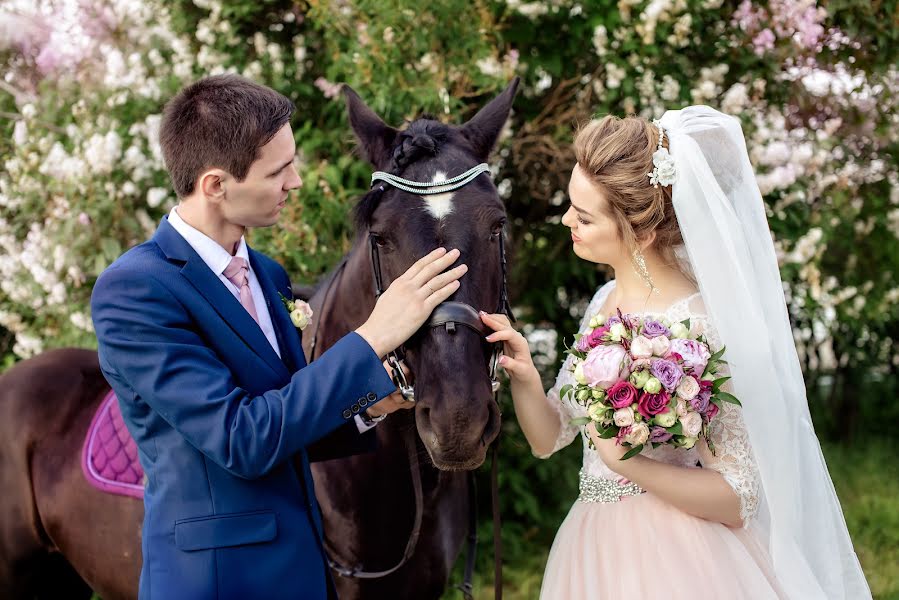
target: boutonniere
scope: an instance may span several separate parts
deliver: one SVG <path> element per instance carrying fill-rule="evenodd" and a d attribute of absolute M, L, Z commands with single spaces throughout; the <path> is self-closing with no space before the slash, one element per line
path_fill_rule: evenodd
<path fill-rule="evenodd" d="M 300 300 L 290 300 L 282 294 L 278 292 L 280 298 L 290 315 L 293 325 L 301 331 L 305 329 L 311 320 L 313 312 L 310 306 L 307 302 Z"/>

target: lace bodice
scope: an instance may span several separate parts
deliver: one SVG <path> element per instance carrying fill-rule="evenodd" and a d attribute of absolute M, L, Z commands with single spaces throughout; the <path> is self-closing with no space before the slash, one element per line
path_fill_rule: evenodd
<path fill-rule="evenodd" d="M 739 496 L 741 504 L 741 514 L 745 525 L 758 509 L 759 481 L 740 407 L 723 402 L 720 412 L 711 423 L 710 436 L 716 451 L 714 457 L 701 443 L 689 450 L 662 445 L 654 449 L 648 446 L 641 453 L 652 459 L 685 467 L 694 467 L 698 465 L 718 471 Z M 615 479 L 619 476 L 605 465 L 597 452 L 588 446 L 588 439 L 579 426 L 570 424 L 572 419 L 586 416 L 586 409 L 568 401 L 560 401 L 559 392 L 565 384 L 575 384 L 572 369 L 573 357 L 568 356 L 547 396 L 548 401 L 558 411 L 561 423 L 560 431 L 552 452 L 539 458 L 545 458 L 568 445 L 580 434 L 583 444 L 583 472 L 589 476 Z M 691 329 L 700 328 L 713 351 L 721 348 L 721 338 L 708 319 L 700 294 L 694 294 L 675 303 L 662 312 L 643 313 L 665 317 L 673 321 L 691 320 Z M 615 283 L 614 279 L 601 287 L 591 300 L 580 326 L 580 331 L 587 329 L 587 320 L 602 308 Z M 726 383 L 722 389 L 730 391 Z"/>

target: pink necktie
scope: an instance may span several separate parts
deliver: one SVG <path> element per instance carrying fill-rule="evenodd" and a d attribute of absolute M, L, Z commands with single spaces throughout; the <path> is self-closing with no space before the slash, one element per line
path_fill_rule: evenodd
<path fill-rule="evenodd" d="M 234 256 L 226 268 L 223 273 L 239 290 L 240 303 L 257 323 L 259 322 L 248 281 L 248 272 L 249 268 L 246 260 L 238 256 Z"/>

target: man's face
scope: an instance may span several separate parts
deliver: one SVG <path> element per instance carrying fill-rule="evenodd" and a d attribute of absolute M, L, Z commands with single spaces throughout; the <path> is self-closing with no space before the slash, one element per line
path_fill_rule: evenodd
<path fill-rule="evenodd" d="M 276 223 L 286 203 L 289 191 L 302 186 L 302 180 L 298 174 L 294 165 L 296 148 L 291 127 L 286 123 L 265 146 L 261 148 L 259 158 L 252 163 L 245 179 L 239 182 L 232 178 L 224 182 L 225 194 L 221 207 L 222 215 L 227 222 L 244 227 L 267 227 Z"/>

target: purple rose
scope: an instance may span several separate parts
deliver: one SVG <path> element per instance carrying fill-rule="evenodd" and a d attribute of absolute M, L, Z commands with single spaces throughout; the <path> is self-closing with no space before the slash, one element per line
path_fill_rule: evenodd
<path fill-rule="evenodd" d="M 663 359 L 656 359 L 651 362 L 650 371 L 662 384 L 668 391 L 673 391 L 677 386 L 681 380 L 684 374 L 682 369 L 674 362 Z"/>
<path fill-rule="evenodd" d="M 708 388 L 704 388 L 692 399 L 689 402 L 692 408 L 697 412 L 704 414 L 708 409 L 712 392 Z"/>
<path fill-rule="evenodd" d="M 607 389 L 627 376 L 630 359 L 628 352 L 620 345 L 600 345 L 591 350 L 584 361 L 583 372 L 589 386 L 595 388 Z"/>
<path fill-rule="evenodd" d="M 670 396 L 667 392 L 663 391 L 657 394 L 651 394 L 647 392 L 642 393 L 638 401 L 638 411 L 645 419 L 649 420 L 656 415 L 666 411 L 668 408 Z"/>
<path fill-rule="evenodd" d="M 617 316 L 612 316 L 608 318 L 606 322 L 606 326 L 610 328 L 615 324 L 620 323 L 622 323 L 622 319 Z"/>
<path fill-rule="evenodd" d="M 664 335 L 671 339 L 671 331 L 660 322 L 648 318 L 644 323 L 642 334 L 644 336 L 651 339 Z"/>
<path fill-rule="evenodd" d="M 594 329 L 591 333 L 583 336 L 579 339 L 576 345 L 577 350 L 584 352 L 588 352 L 592 349 L 600 345 L 602 341 L 602 336 L 609 332 L 609 327 L 599 327 Z"/>
<path fill-rule="evenodd" d="M 719 407 L 715 404 L 709 403 L 708 409 L 705 415 L 706 419 L 710 422 L 719 412 Z"/>
<path fill-rule="evenodd" d="M 703 373 L 711 355 L 706 345 L 695 340 L 685 339 L 671 339 L 670 352 L 680 354 L 686 368 L 692 369 L 699 377 Z"/>
<path fill-rule="evenodd" d="M 649 441 L 656 443 L 664 443 L 669 441 L 673 436 L 673 434 L 667 431 L 664 427 L 658 426 L 653 426 L 650 432 L 650 436 Z"/>

